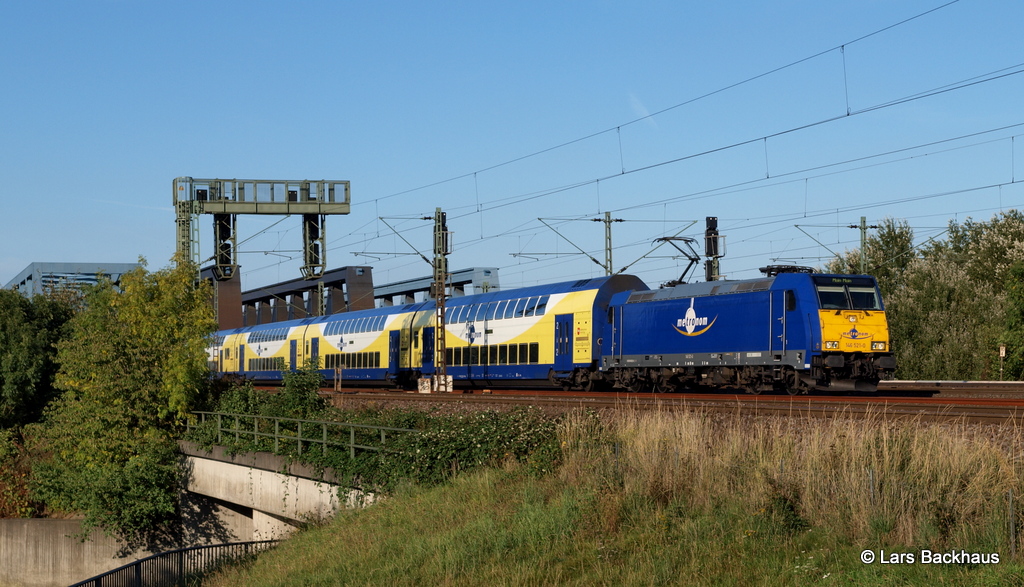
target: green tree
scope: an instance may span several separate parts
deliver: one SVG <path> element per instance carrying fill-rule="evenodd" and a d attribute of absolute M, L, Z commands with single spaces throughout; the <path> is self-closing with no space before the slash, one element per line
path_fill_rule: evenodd
<path fill-rule="evenodd" d="M 994 371 L 990 351 L 1002 330 L 1004 321 L 1005 293 L 995 291 L 991 284 L 972 280 L 965 266 L 950 263 L 942 256 L 932 255 L 915 261 L 906 271 L 903 285 L 891 293 L 886 300 L 893 350 L 897 359 L 898 377 L 905 379 L 965 380 L 989 378 Z"/>
<path fill-rule="evenodd" d="M 127 539 L 136 538 L 176 514 L 177 475 L 174 440 L 186 413 L 205 395 L 208 383 L 206 346 L 215 327 L 208 285 L 194 285 L 195 268 L 182 262 L 177 267 L 148 273 L 143 267 L 122 276 L 120 291 L 106 280 L 86 291 L 85 308 L 70 321 L 70 337 L 58 344 L 59 371 L 56 385 L 65 393 L 47 410 L 45 422 L 39 427 L 40 444 L 35 449 L 45 456 L 34 468 L 34 490 L 51 508 L 84 513 L 86 527 L 97 526 Z"/>
<path fill-rule="evenodd" d="M 38 420 L 46 404 L 57 395 L 53 380 L 57 370 L 55 343 L 66 333 L 66 324 L 74 312 L 74 306 L 69 300 L 55 296 L 37 296 L 29 299 L 12 290 L 0 290 L 0 429 L 18 426 Z"/>
<path fill-rule="evenodd" d="M 954 221 L 950 221 L 946 240 L 933 242 L 924 251 L 924 255 L 930 257 L 940 257 L 948 263 L 956 264 L 964 267 L 970 280 L 988 284 L 998 293 L 1004 290 L 1010 269 L 1015 263 L 1024 261 L 1024 214 L 1016 209 L 998 213 L 990 221 L 978 221 L 968 218 L 961 224 Z"/>
<path fill-rule="evenodd" d="M 1005 370 L 1004 379 L 1019 380 L 1024 379 L 1024 262 L 1017 261 L 1009 270 L 1005 287 L 1006 301 L 1006 312 L 1005 327 L 1000 342 L 1006 346 Z"/>

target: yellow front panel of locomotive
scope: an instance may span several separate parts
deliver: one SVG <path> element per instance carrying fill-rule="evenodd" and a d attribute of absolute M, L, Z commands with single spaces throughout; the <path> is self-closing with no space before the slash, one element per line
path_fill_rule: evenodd
<path fill-rule="evenodd" d="M 822 328 L 822 352 L 890 352 L 889 343 L 889 331 L 885 313 L 881 311 L 851 310 L 820 310 L 819 314 Z"/>

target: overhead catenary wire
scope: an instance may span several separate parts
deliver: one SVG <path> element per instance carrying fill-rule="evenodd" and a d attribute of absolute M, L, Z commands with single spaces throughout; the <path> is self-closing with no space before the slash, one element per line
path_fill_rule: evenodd
<path fill-rule="evenodd" d="M 593 182 L 597 184 L 598 188 L 598 193 L 600 196 L 600 181 L 612 179 L 616 177 L 614 174 L 600 178 L 596 178 L 592 180 L 572 183 L 563 185 L 557 188 L 536 191 L 526 195 L 514 196 L 495 200 L 480 202 L 479 186 L 475 190 L 475 201 L 472 209 L 463 215 L 467 215 L 509 206 L 526 202 L 550 196 L 570 190 L 579 188 Z M 930 96 L 986 82 L 1020 73 L 1024 70 L 1020 70 L 1010 71 L 1014 68 L 1019 68 L 1019 65 L 979 76 L 930 90 L 911 95 L 906 97 L 877 104 L 871 107 L 852 112 L 849 105 L 849 101 L 847 96 L 847 106 L 845 115 L 848 116 L 871 111 L 904 103 L 911 100 L 920 99 Z M 905 20 L 876 31 L 830 49 L 797 61 L 782 67 L 748 79 L 726 87 L 719 90 L 694 99 L 695 100 L 712 95 L 736 86 L 761 77 L 802 62 L 835 50 L 839 49 L 844 52 L 844 85 L 845 83 L 845 47 L 859 41 L 920 17 L 950 5 L 955 4 L 957 0 L 942 5 Z M 565 146 L 615 129 L 618 134 L 621 134 L 621 127 L 634 123 L 685 105 L 692 102 L 694 100 L 689 100 L 673 106 L 619 125 L 601 132 L 592 134 L 573 141 L 521 157 L 493 166 L 477 170 L 471 175 L 474 175 L 474 183 L 476 183 L 476 174 L 491 170 L 501 166 L 520 161 L 526 158 L 547 152 L 561 146 Z M 665 205 L 666 202 L 674 202 L 684 199 L 697 197 L 696 194 L 686 194 L 667 200 L 660 200 L 656 202 L 649 202 L 639 203 L 634 206 L 619 209 L 615 211 L 639 208 L 639 207 L 653 205 Z M 637 173 L 644 170 L 654 168 L 651 166 L 631 170 L 625 169 L 624 160 L 620 152 L 620 173 L 617 175 L 624 175 L 628 173 Z M 802 173 L 808 173 L 808 170 L 803 170 L 799 172 L 791 172 L 777 173 L 769 179 L 777 179 L 781 177 L 791 176 Z M 737 187 L 735 186 L 729 186 L 726 188 L 716 188 L 717 191 L 711 190 L 703 193 L 712 193 L 719 195 L 726 193 L 721 190 Z M 780 134 L 769 134 L 752 140 L 760 140 L 767 146 L 767 139 L 776 136 Z M 810 127 L 806 125 L 799 127 L 795 127 L 782 132 L 794 132 Z M 681 160 L 679 159 L 674 159 L 657 163 L 654 165 L 665 165 Z M 499 235 L 494 235 L 485 237 L 481 227 L 481 238 L 476 242 L 482 242 L 487 239 Z M 835 120 L 837 118 L 830 118 L 823 121 L 812 123 L 812 125 L 821 124 Z M 831 164 L 829 166 L 836 166 L 851 163 L 848 160 L 847 162 Z M 382 198 L 372 199 L 376 207 Z M 337 243 L 349 240 L 343 237 L 333 242 Z M 751 185 L 766 185 L 766 184 L 755 182 L 751 182 Z M 770 175 L 767 172 L 767 151 L 765 155 L 766 161 L 766 175 Z M 406 193 L 422 188 L 415 188 L 401 193 Z M 805 182 L 805 188 L 808 177 L 798 180 Z M 703 154 L 698 153 L 687 157 L 696 157 Z M 431 186 L 438 185 L 445 182 L 434 182 Z M 529 231 L 529 228 L 524 228 L 522 232 L 525 233 Z M 884 154 L 878 154 L 870 157 L 880 157 Z M 469 174 L 456 178 L 451 179 L 457 179 L 468 176 Z M 921 148 L 921 146 L 916 147 L 909 147 L 906 149 L 917 148 Z M 838 171 L 835 173 L 842 173 L 847 171 Z M 941 197 L 941 194 L 931 197 Z M 506 231 L 498 234 L 508 234 Z M 1013 137 L 1011 137 L 1011 149 L 1012 145 Z M 986 189 L 983 185 L 980 189 Z M 811 212 L 805 210 L 805 214 Z M 886 154 L 893 154 L 891 151 Z M 815 169 L 820 169 L 823 167 L 819 167 Z"/>

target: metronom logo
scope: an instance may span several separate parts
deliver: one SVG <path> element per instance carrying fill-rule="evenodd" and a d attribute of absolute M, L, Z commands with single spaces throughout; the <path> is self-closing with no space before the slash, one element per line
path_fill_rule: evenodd
<path fill-rule="evenodd" d="M 676 331 L 685 336 L 699 336 L 711 328 L 717 319 L 717 316 L 709 321 L 708 316 L 702 316 L 698 317 L 694 308 L 695 298 L 691 298 L 691 305 L 687 310 L 684 318 L 678 319 L 676 324 L 673 327 Z"/>

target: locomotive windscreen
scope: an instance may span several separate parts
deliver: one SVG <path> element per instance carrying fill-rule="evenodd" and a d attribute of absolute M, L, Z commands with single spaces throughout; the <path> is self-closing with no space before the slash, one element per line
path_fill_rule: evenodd
<path fill-rule="evenodd" d="M 874 279 L 869 277 L 823 276 L 814 276 L 814 280 L 818 294 L 821 309 L 827 309 L 882 310 Z"/>

